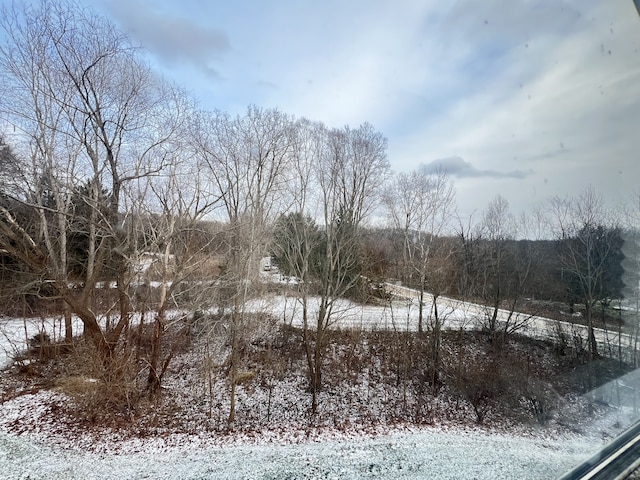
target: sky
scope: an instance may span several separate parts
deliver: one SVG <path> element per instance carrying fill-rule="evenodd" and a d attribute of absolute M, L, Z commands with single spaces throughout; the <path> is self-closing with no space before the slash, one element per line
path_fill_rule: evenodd
<path fill-rule="evenodd" d="M 576 196 L 590 185 L 612 206 L 618 207 L 640 190 L 640 19 L 631 0 L 491 0 L 479 1 L 379 0 L 275 0 L 269 3 L 258 0 L 79 0 L 106 15 L 148 51 L 149 60 L 160 73 L 188 89 L 199 101 L 202 108 L 240 114 L 251 104 L 322 122 L 331 127 L 370 123 L 388 138 L 388 158 L 394 172 L 424 169 L 446 169 L 454 183 L 460 215 L 464 217 L 481 212 L 498 193 L 507 199 L 514 214 L 540 206 L 551 196 Z"/>

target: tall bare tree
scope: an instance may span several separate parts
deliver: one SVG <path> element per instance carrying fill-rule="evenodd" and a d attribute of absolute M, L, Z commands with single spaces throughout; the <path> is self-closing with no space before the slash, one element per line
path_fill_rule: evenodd
<path fill-rule="evenodd" d="M 322 385 L 323 358 L 326 345 L 326 332 L 338 313 L 337 308 L 338 300 L 346 295 L 361 280 L 357 267 L 359 258 L 358 231 L 361 224 L 374 209 L 377 203 L 378 195 L 388 174 L 389 166 L 386 154 L 387 140 L 369 124 L 365 123 L 355 130 L 347 127 L 325 131 L 324 144 L 313 172 L 317 182 L 326 244 L 318 279 L 320 303 L 317 315 L 314 342 L 307 341 L 305 346 L 312 393 L 312 412 L 317 413 L 318 395 Z"/>
<path fill-rule="evenodd" d="M 4 8 L 0 24 L 8 40 L 0 51 L 0 62 L 3 78 L 13 94 L 3 96 L 3 109 L 27 142 L 21 153 L 30 160 L 32 185 L 43 186 L 17 195 L 14 199 L 33 209 L 39 220 L 38 232 L 32 233 L 21 226 L 18 218 L 6 209 L 2 211 L 2 245 L 18 245 L 15 255 L 52 286 L 71 311 L 81 319 L 84 329 L 100 352 L 107 357 L 113 354 L 122 331 L 130 320 L 130 303 L 127 288 L 131 267 L 127 260 L 129 247 L 123 231 L 122 192 L 128 182 L 163 169 L 165 157 L 155 151 L 173 132 L 169 114 L 174 98 L 167 97 L 163 84 L 155 78 L 126 38 L 109 22 L 72 2 L 60 1 L 19 8 Z M 108 277 L 115 277 L 118 294 L 119 318 L 114 328 L 103 329 L 94 301 L 97 282 Z M 81 281 L 70 282 L 69 275 L 66 233 L 70 224 L 86 226 L 86 252 Z M 74 222 L 73 216 L 82 213 L 84 222 Z"/>
<path fill-rule="evenodd" d="M 439 238 L 445 231 L 451 219 L 454 207 L 454 192 L 452 184 L 444 171 L 431 173 L 422 168 L 415 171 L 396 174 L 388 184 L 384 198 L 386 207 L 393 229 L 403 237 L 402 253 L 404 262 L 405 281 L 409 286 L 418 290 L 418 331 L 421 335 L 425 329 L 425 297 L 430 291 L 432 301 L 430 307 L 431 314 L 427 317 L 429 330 L 431 334 L 428 354 L 432 365 L 426 365 L 431 384 L 435 389 L 439 373 L 442 320 L 438 307 L 438 298 L 445 283 L 447 257 L 450 257 L 452 244 Z M 437 256 L 432 255 L 437 248 Z M 449 247 L 449 254 L 445 253 Z"/>
<path fill-rule="evenodd" d="M 68 271 L 67 246 L 73 182 L 77 175 L 78 151 L 65 135 L 67 125 L 62 104 L 70 102 L 71 90 L 59 84 L 54 97 L 51 86 L 53 73 L 51 43 L 47 35 L 49 22 L 48 13 L 30 10 L 31 17 L 26 12 L 4 9 L 3 29 L 10 40 L 0 48 L 0 62 L 5 89 L 2 96 L 2 108 L 25 141 L 21 153 L 24 160 L 20 169 L 23 175 L 22 184 L 12 192 L 15 199 L 27 204 L 34 213 L 39 228 L 31 232 L 44 252 L 22 250 L 23 260 L 29 260 L 30 253 L 40 256 L 47 255 L 50 261 L 49 270 L 56 281 L 61 282 L 67 281 Z M 5 221 L 4 230 L 8 238 L 12 237 L 17 227 L 8 228 L 15 220 L 9 211 L 3 211 Z M 68 342 L 73 336 L 68 308 L 65 312 L 65 335 Z M 16 157 L 15 164 L 21 164 Z"/>
<path fill-rule="evenodd" d="M 514 242 L 515 228 L 515 221 L 509 210 L 508 201 L 498 194 L 489 204 L 483 215 L 482 221 L 480 225 L 481 248 L 478 252 L 481 267 L 479 271 L 483 278 L 481 283 L 482 287 L 481 296 L 491 307 L 486 327 L 492 333 L 498 329 L 498 315 L 501 304 L 508 294 L 510 260 L 509 243 Z"/>
<path fill-rule="evenodd" d="M 309 302 L 313 289 L 312 285 L 319 272 L 324 241 L 316 221 L 320 216 L 317 186 L 317 180 L 314 175 L 316 163 L 322 154 L 326 135 L 326 127 L 320 123 L 312 122 L 306 119 L 296 121 L 294 132 L 290 168 L 287 173 L 287 199 L 285 211 L 276 223 L 273 235 L 273 249 L 282 271 L 286 275 L 296 278 L 297 301 L 300 305 L 303 321 L 303 333 L 305 345 L 310 345 L 309 337 L 310 331 L 310 317 Z"/>
<path fill-rule="evenodd" d="M 611 263 L 611 259 L 614 251 L 614 237 L 617 231 L 611 223 L 612 216 L 608 214 L 601 196 L 597 194 L 593 187 L 588 187 L 579 196 L 566 198 L 554 197 L 549 202 L 554 229 L 560 244 L 560 259 L 564 280 L 572 291 L 585 306 L 585 319 L 588 330 L 588 353 L 589 363 L 598 356 L 598 348 L 594 330 L 593 311 L 597 302 L 602 299 L 604 280 Z"/>
<path fill-rule="evenodd" d="M 283 199 L 285 172 L 290 156 L 293 119 L 275 109 L 262 109 L 252 106 L 244 116 L 231 117 L 220 112 L 202 115 L 196 139 L 202 159 L 206 162 L 211 181 L 214 187 L 213 195 L 219 198 L 223 216 L 228 224 L 231 239 L 225 282 L 232 287 L 232 300 L 230 376 L 230 408 L 228 420 L 231 424 L 235 420 L 236 384 L 240 360 L 239 347 L 246 323 L 245 305 L 250 293 L 251 286 L 255 285 L 259 269 L 259 259 L 266 254 L 269 241 L 268 227 Z"/>
<path fill-rule="evenodd" d="M 197 290 L 208 288 L 208 282 L 190 282 L 204 262 L 212 236 L 203 235 L 203 222 L 216 206 L 216 198 L 209 198 L 203 194 L 208 177 L 190 155 L 187 147 L 179 144 L 171 154 L 175 157 L 161 175 L 140 179 L 134 192 L 138 197 L 131 199 L 132 207 L 129 234 L 132 255 L 131 264 L 144 265 L 146 256 L 147 269 L 154 274 L 144 278 L 131 278 L 133 282 L 149 285 L 153 278 L 156 292 L 153 304 L 153 330 L 150 353 L 147 361 L 148 367 L 147 389 L 154 394 L 159 391 L 162 379 L 175 352 L 175 348 L 181 344 L 187 342 L 188 324 L 185 320 L 186 314 L 173 318 L 168 317 L 168 311 L 172 308 L 182 311 L 188 306 L 182 298 L 185 291 L 191 296 L 197 295 Z M 163 352 L 165 331 L 176 322 L 182 326 L 178 339 Z"/>
<path fill-rule="evenodd" d="M 431 250 L 435 239 L 444 232 L 451 219 L 454 207 L 454 193 L 453 186 L 445 172 L 430 173 L 422 168 L 415 171 L 396 174 L 386 190 L 385 203 L 394 229 L 402 233 L 404 241 L 403 253 L 405 261 L 405 269 L 408 274 L 407 280 L 410 286 L 419 288 L 419 314 L 418 331 L 423 332 L 425 297 L 431 269 Z"/>

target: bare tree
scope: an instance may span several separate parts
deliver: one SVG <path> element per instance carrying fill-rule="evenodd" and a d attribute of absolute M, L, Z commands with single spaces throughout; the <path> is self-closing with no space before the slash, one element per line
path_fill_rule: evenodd
<path fill-rule="evenodd" d="M 259 269 L 259 260 L 265 253 L 269 242 L 268 225 L 283 197 L 285 170 L 290 158 L 292 121 L 288 116 L 274 109 L 267 110 L 249 106 L 246 115 L 233 118 L 220 112 L 202 115 L 197 138 L 200 153 L 207 166 L 214 189 L 213 195 L 219 198 L 229 228 L 231 239 L 225 282 L 232 287 L 233 306 L 231 319 L 230 396 L 231 401 L 228 422 L 232 423 L 235 419 L 236 383 L 240 360 L 239 351 L 243 330 L 246 326 L 245 306 L 250 294 L 250 287 L 255 284 Z"/>
<path fill-rule="evenodd" d="M 308 337 L 305 346 L 312 393 L 312 412 L 317 413 L 318 395 L 322 385 L 323 357 L 326 346 L 326 332 L 338 312 L 338 300 L 346 295 L 360 279 L 357 266 L 359 256 L 358 245 L 358 228 L 376 204 L 376 194 L 382 187 L 389 168 L 386 152 L 387 140 L 369 124 L 364 124 L 357 129 L 344 128 L 325 131 L 324 147 L 315 167 L 314 175 L 317 182 L 326 244 L 318 279 L 320 303 L 315 327 L 315 342 L 311 343 Z"/>
<path fill-rule="evenodd" d="M 4 77 L 14 93 L 4 98 L 10 121 L 19 128 L 27 143 L 22 154 L 30 159 L 32 185 L 42 186 L 14 198 L 36 211 L 39 221 L 38 232 L 32 233 L 21 226 L 19 220 L 6 209 L 2 211 L 2 245 L 18 245 L 13 253 L 54 288 L 65 303 L 83 322 L 85 331 L 105 358 L 112 355 L 123 330 L 130 320 L 130 301 L 127 288 L 131 267 L 127 260 L 129 245 L 123 230 L 122 192 L 128 182 L 162 170 L 165 160 L 156 148 L 175 132 L 167 121 L 173 103 L 161 82 L 153 77 L 125 36 L 104 19 L 70 2 L 43 2 L 37 7 L 4 9 L 1 25 L 9 39 L 0 52 L 0 64 Z M 104 331 L 94 302 L 97 282 L 113 276 L 117 285 L 119 318 L 114 327 Z M 81 281 L 70 282 L 66 232 L 70 225 L 85 225 L 86 250 Z M 73 216 L 82 213 L 83 221 L 75 221 Z"/>
<path fill-rule="evenodd" d="M 324 355 L 327 344 L 327 331 L 340 313 L 338 302 L 360 282 L 358 232 L 361 224 L 376 204 L 376 192 L 381 188 L 389 168 L 386 156 L 386 139 L 367 123 L 355 130 L 348 127 L 330 130 L 321 124 L 302 119 L 297 124 L 293 153 L 293 162 L 288 181 L 289 187 L 290 213 L 282 216 L 276 226 L 274 249 L 285 271 L 297 277 L 297 295 L 301 305 L 303 321 L 303 339 L 312 399 L 312 414 L 318 411 L 318 395 L 321 390 Z M 309 303 L 312 294 L 318 295 L 318 311 L 311 310 Z"/>
<path fill-rule="evenodd" d="M 439 374 L 442 321 L 438 307 L 438 298 L 445 287 L 447 263 L 452 253 L 451 244 L 439 238 L 445 231 L 451 219 L 454 207 L 454 193 L 453 186 L 445 172 L 428 173 L 424 168 L 412 172 L 396 174 L 388 186 L 385 196 L 385 204 L 394 229 L 401 234 L 403 241 L 402 251 L 404 267 L 407 277 L 405 281 L 409 286 L 418 289 L 418 333 L 423 334 L 425 321 L 425 296 L 429 290 L 431 294 L 431 313 L 428 317 L 428 326 L 431 333 L 429 355 L 432 364 L 428 366 L 431 385 L 435 389 Z M 437 254 L 434 258 L 434 252 L 437 248 Z"/>
<path fill-rule="evenodd" d="M 273 234 L 273 248 L 283 274 L 296 278 L 296 300 L 300 305 L 303 321 L 303 333 L 305 345 L 309 345 L 310 323 L 309 299 L 313 291 L 312 285 L 319 273 L 324 240 L 316 221 L 319 216 L 316 179 L 314 175 L 315 164 L 322 154 L 327 131 L 324 125 L 301 119 L 296 122 L 293 139 L 290 169 L 287 173 L 287 198 L 286 209 L 276 224 Z"/>
<path fill-rule="evenodd" d="M 504 320 L 502 331 L 505 336 L 521 329 L 530 323 L 531 315 L 517 313 L 527 294 L 536 297 L 531 288 L 540 277 L 538 271 L 542 261 L 543 246 L 542 242 L 541 219 L 538 212 L 530 215 L 523 213 L 519 218 L 515 219 L 515 234 L 518 238 L 510 244 L 511 256 L 511 263 L 509 279 L 509 291 L 504 305 L 509 315 Z"/>
<path fill-rule="evenodd" d="M 560 258 L 563 277 L 570 290 L 570 294 L 576 295 L 584 303 L 586 324 L 588 329 L 589 363 L 599 355 L 593 322 L 593 309 L 597 302 L 602 299 L 604 278 L 610 265 L 614 245 L 613 240 L 616 230 L 610 223 L 611 219 L 601 198 L 592 187 L 588 187 L 577 197 L 560 198 L 554 196 L 549 203 L 554 229 L 560 244 Z"/>
<path fill-rule="evenodd" d="M 127 184 L 123 190 L 123 211 L 127 213 L 122 225 L 127 241 L 127 262 L 135 267 L 127 278 L 127 291 L 143 297 L 142 302 L 133 303 L 132 307 L 140 312 L 139 332 L 143 336 L 146 310 L 151 306 L 153 310 L 153 330 L 147 362 L 148 372 L 146 388 L 153 394 L 159 391 L 162 379 L 178 346 L 187 342 L 189 329 L 188 311 L 193 310 L 184 297 L 198 296 L 198 290 L 210 288 L 207 282 L 191 282 L 206 258 L 213 236 L 203 231 L 206 218 L 212 213 L 218 200 L 215 196 L 206 195 L 209 177 L 194 148 L 190 146 L 188 139 L 193 125 L 189 120 L 195 111 L 188 99 L 176 90 L 171 125 L 176 134 L 154 152 L 163 157 L 164 168 L 156 174 L 142 176 Z M 181 327 L 173 344 L 165 347 L 164 342 L 165 333 L 176 326 Z M 170 308 L 181 314 L 168 316 Z"/>
<path fill-rule="evenodd" d="M 492 333 L 498 329 L 498 315 L 501 303 L 508 295 L 509 271 L 510 266 L 508 244 L 514 240 L 515 222 L 509 211 L 508 201 L 499 195 L 490 202 L 480 225 L 480 236 L 483 240 L 479 252 L 480 272 L 482 276 L 482 288 L 481 295 L 485 302 L 489 304 L 491 308 L 486 327 Z"/>
<path fill-rule="evenodd" d="M 403 254 L 408 275 L 407 281 L 410 287 L 417 286 L 419 293 L 419 314 L 418 331 L 423 332 L 424 314 L 424 297 L 431 271 L 430 254 L 435 239 L 442 234 L 449 223 L 454 206 L 454 193 L 452 184 L 445 172 L 430 173 L 423 169 L 406 173 L 398 173 L 388 187 L 385 197 L 385 203 L 394 228 L 402 233 L 404 240 Z"/>
<path fill-rule="evenodd" d="M 521 329 L 528 324 L 531 316 L 518 311 L 536 275 L 536 267 L 540 261 L 540 245 L 537 241 L 540 235 L 541 221 L 538 217 L 524 214 L 517 218 L 510 213 L 508 203 L 504 198 L 498 195 L 491 201 L 474 233 L 463 238 L 463 251 L 465 255 L 466 274 L 474 278 L 469 283 L 473 295 L 479 298 L 486 307 L 486 316 L 480 319 L 481 327 L 491 334 L 493 339 L 498 334 L 503 342 L 506 336 Z"/>
<path fill-rule="evenodd" d="M 21 185 L 14 184 L 13 195 L 15 199 L 25 203 L 35 215 L 38 228 L 29 233 L 38 241 L 43 251 L 35 254 L 48 257 L 50 261 L 49 269 L 53 278 L 59 283 L 66 282 L 68 274 L 67 246 L 73 182 L 77 175 L 77 161 L 78 151 L 65 135 L 66 123 L 62 104 L 69 103 L 71 95 L 70 89 L 60 85 L 54 98 L 51 86 L 52 78 L 51 47 L 48 35 L 49 19 L 46 12 L 29 11 L 31 18 L 25 13 L 5 9 L 2 26 L 10 41 L 0 48 L 0 63 L 7 88 L 3 95 L 3 107 L 14 126 L 18 127 L 25 144 L 21 154 L 26 159 L 19 169 L 23 173 Z M 6 209 L 3 213 L 6 222 L 5 231 L 7 238 L 12 238 L 15 228 L 6 228 L 16 220 Z M 65 309 L 65 335 L 68 342 L 73 335 L 69 310 Z M 19 253 L 29 255 L 28 251 L 23 250 Z M 15 164 L 21 165 L 16 157 Z"/>

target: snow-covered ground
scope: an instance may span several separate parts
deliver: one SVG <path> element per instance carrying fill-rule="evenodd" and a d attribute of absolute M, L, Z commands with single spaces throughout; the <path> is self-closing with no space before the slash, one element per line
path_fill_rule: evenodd
<path fill-rule="evenodd" d="M 557 341 L 559 332 L 570 339 L 576 336 L 581 337 L 586 346 L 588 337 L 588 331 L 587 327 L 578 323 L 554 320 L 539 316 L 499 309 L 497 315 L 498 324 L 504 325 L 508 323 L 512 326 L 517 326 L 518 332 L 532 338 L 543 340 Z M 438 311 L 445 322 L 449 322 L 447 316 L 452 316 L 453 321 L 461 322 L 459 319 L 467 319 L 467 323 L 477 327 L 478 322 L 489 317 L 492 313 L 492 308 L 443 296 L 437 298 Z M 594 328 L 594 334 L 601 352 L 607 352 L 611 354 L 611 348 L 615 349 L 615 356 L 620 351 L 628 356 L 627 361 L 631 359 L 637 340 L 634 336 L 627 333 L 599 328 Z M 385 285 L 387 290 L 397 296 L 404 297 L 417 308 L 419 293 L 415 290 L 387 283 Z M 433 296 L 425 292 L 423 300 L 427 307 L 426 315 L 432 316 Z"/>
<path fill-rule="evenodd" d="M 65 432 L 54 432 L 58 437 L 54 447 L 43 445 L 49 434 L 47 427 L 18 436 L 0 431 L 0 477 L 10 479 L 89 479 L 152 478 L 162 479 L 235 478 L 251 479 L 310 478 L 421 478 L 532 479 L 555 478 L 592 455 L 621 427 L 611 428 L 619 419 L 604 418 L 590 433 L 576 435 L 546 430 L 508 434 L 461 427 L 435 427 L 400 433 L 393 431 L 375 436 L 339 432 L 334 435 L 316 435 L 308 439 L 288 431 L 275 436 L 266 431 L 263 436 L 235 437 L 232 442 L 219 441 L 211 434 L 158 437 L 108 441 L 108 434 L 99 441 L 101 448 L 84 448 L 88 443 L 60 441 Z M 364 306 L 345 301 L 339 302 L 335 326 L 345 328 L 417 330 L 418 311 L 415 302 L 407 294 L 407 299 L 386 307 Z M 9 356 L 26 345 L 26 340 L 40 331 L 47 331 L 53 338 L 61 336 L 60 319 L 5 319 L 0 320 L 0 363 L 4 364 Z M 292 297 L 274 296 L 251 303 L 249 310 L 270 311 L 287 324 L 303 325 L 299 302 Z M 459 303 L 442 304 L 440 312 L 445 328 L 475 328 L 481 307 Z M 13 414 L 18 422 L 25 416 L 45 418 L 50 412 L 38 412 L 40 394 L 24 395 L 2 403 L 3 424 L 8 424 Z M 620 392 L 619 386 L 629 389 L 638 382 L 626 380 L 610 392 Z M 311 299 L 311 310 L 317 309 L 317 299 Z M 614 395 L 606 391 L 598 397 Z M 543 328 L 541 323 L 532 322 L 537 327 Z"/>
<path fill-rule="evenodd" d="M 405 300 L 396 300 L 384 306 L 364 305 L 342 299 L 335 302 L 335 309 L 331 327 L 338 328 L 352 328 L 370 330 L 417 331 L 419 314 L 418 291 L 386 283 L 387 289 L 397 297 L 403 297 Z M 540 340 L 558 341 L 558 335 L 562 334 L 571 344 L 575 337 L 580 337 L 585 348 L 588 343 L 588 329 L 583 325 L 559 321 L 517 312 L 511 313 L 505 310 L 499 310 L 497 318 L 499 328 L 507 322 L 521 334 Z M 456 330 L 461 329 L 478 329 L 492 313 L 489 307 L 441 296 L 437 301 L 439 319 L 443 328 Z M 303 325 L 302 310 L 300 302 L 294 297 L 275 296 L 251 302 L 249 309 L 267 311 L 286 322 L 298 327 Z M 611 330 L 595 328 L 594 333 L 600 352 L 614 356 L 621 353 L 626 360 L 631 361 L 634 356 L 637 340 L 631 335 Z M 427 331 L 433 316 L 433 297 L 425 292 L 424 299 L 424 327 Z M 319 308 L 319 298 L 311 297 L 308 304 L 309 321 L 313 322 Z"/>
<path fill-rule="evenodd" d="M 122 479 L 126 478 L 177 479 L 347 479 L 374 478 L 397 479 L 536 479 L 555 478 L 590 456 L 599 445 L 590 444 L 579 438 L 520 437 L 461 430 L 438 431 L 434 430 L 365 439 L 348 439 L 283 445 L 273 444 L 208 447 L 197 442 L 185 444 L 178 448 L 154 447 L 131 453 L 100 454 L 49 448 L 25 438 L 0 433 L 0 470 L 3 479 Z"/>
<path fill-rule="evenodd" d="M 64 338 L 64 320 L 61 318 L 48 317 L 42 318 L 11 318 L 0 316 L 0 368 L 6 366 L 9 360 L 26 349 L 29 339 L 40 333 L 47 333 L 53 342 Z M 82 332 L 83 328 L 81 322 L 78 318 L 73 318 L 73 327 L 75 332 Z"/>

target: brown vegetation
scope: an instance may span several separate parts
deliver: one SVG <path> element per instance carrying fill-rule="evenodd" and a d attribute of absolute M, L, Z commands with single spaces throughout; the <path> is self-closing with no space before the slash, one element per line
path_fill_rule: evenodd
<path fill-rule="evenodd" d="M 429 335 L 413 333 L 342 331 L 325 332 L 330 343 L 325 356 L 325 371 L 315 416 L 307 392 L 312 385 L 305 374 L 306 366 L 301 330 L 281 326 L 275 331 L 254 337 L 239 348 L 237 361 L 243 368 L 236 373 L 236 420 L 231 429 L 251 430 L 321 427 L 360 429 L 398 425 L 451 424 L 482 424 L 496 427 L 573 422 L 562 417 L 562 404 L 586 386 L 583 360 L 569 350 L 563 353 L 550 344 L 517 337 L 498 349 L 485 334 L 459 331 L 442 331 L 441 372 L 433 383 Z M 3 398 L 9 398 L 9 387 L 26 381 L 30 392 L 42 388 L 64 393 L 71 401 L 59 406 L 59 421 L 82 431 L 108 426 L 118 428 L 121 435 L 150 435 L 165 432 L 227 431 L 229 343 L 224 341 L 216 351 L 210 347 L 214 339 L 194 334 L 187 345 L 175 352 L 159 395 L 149 396 L 139 394 L 146 378 L 138 374 L 140 365 L 133 354 L 128 362 L 106 370 L 92 361 L 91 344 L 79 339 L 69 352 L 54 359 L 38 359 L 28 380 L 14 368 L 3 373 L 2 380 Z M 602 382 L 620 373 L 618 362 L 603 362 L 599 378 Z"/>

